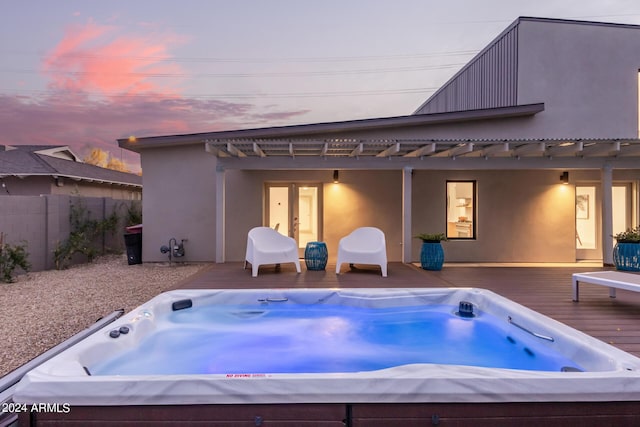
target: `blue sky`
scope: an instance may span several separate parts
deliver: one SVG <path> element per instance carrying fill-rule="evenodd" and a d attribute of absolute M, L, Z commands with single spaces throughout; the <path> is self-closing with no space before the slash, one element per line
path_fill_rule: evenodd
<path fill-rule="evenodd" d="M 321 2 L 297 0 L 230 1 L 204 0 L 148 0 L 99 2 L 82 0 L 28 0 L 17 2 L 4 0 L 0 29 L 0 144 L 68 144 L 82 157 L 92 148 L 99 148 L 127 162 L 133 170 L 139 170 L 137 155 L 120 150 L 114 140 L 131 135 L 146 136 L 345 120 L 410 114 L 438 88 L 519 15 L 640 24 L 640 3 L 630 0 L 540 0 L 535 2 L 518 0 L 420 0 L 328 0 Z"/>

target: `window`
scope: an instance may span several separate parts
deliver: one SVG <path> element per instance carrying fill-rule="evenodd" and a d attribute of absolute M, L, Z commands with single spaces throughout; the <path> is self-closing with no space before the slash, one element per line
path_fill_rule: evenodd
<path fill-rule="evenodd" d="M 475 208 L 476 202 L 476 181 L 447 181 L 447 239 L 476 239 L 476 212 Z"/>

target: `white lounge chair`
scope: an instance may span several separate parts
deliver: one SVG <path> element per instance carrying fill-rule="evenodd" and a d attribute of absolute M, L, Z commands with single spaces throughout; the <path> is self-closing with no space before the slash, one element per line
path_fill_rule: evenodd
<path fill-rule="evenodd" d="M 301 273 L 297 244 L 294 239 L 283 235 L 269 227 L 255 227 L 248 232 L 247 244 L 244 268 L 247 268 L 247 262 L 251 263 L 252 269 L 252 276 L 257 277 L 259 266 L 269 264 L 295 263 L 297 272 Z"/>
<path fill-rule="evenodd" d="M 383 277 L 387 277 L 387 265 L 386 244 L 385 235 L 380 229 L 373 227 L 362 227 L 356 229 L 348 235 L 342 238 L 339 242 L 336 269 L 336 274 L 340 273 L 342 263 L 357 264 L 371 264 L 380 266 Z"/>

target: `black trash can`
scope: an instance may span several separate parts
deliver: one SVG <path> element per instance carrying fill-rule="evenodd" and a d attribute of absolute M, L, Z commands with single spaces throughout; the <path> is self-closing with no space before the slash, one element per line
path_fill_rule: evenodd
<path fill-rule="evenodd" d="M 142 233 L 130 233 L 124 234 L 128 263 L 128 265 L 141 264 L 142 262 Z"/>

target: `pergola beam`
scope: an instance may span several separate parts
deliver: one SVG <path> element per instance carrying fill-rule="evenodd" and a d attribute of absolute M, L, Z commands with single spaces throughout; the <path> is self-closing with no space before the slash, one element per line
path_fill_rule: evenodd
<path fill-rule="evenodd" d="M 454 157 L 470 153 L 473 151 L 474 144 L 469 142 L 470 143 L 464 143 L 450 148 L 437 153 L 431 157 Z"/>
<path fill-rule="evenodd" d="M 227 143 L 227 152 L 231 155 L 237 157 L 247 157 L 247 155 L 231 143 Z"/>
<path fill-rule="evenodd" d="M 566 156 L 580 156 L 583 149 L 584 143 L 581 141 L 576 141 L 574 142 L 568 142 L 559 144 L 554 146 L 547 149 L 545 153 L 546 155 L 551 157 Z"/>
<path fill-rule="evenodd" d="M 584 147 L 581 153 L 583 157 L 596 157 L 617 155 L 620 151 L 620 141 L 612 141 L 614 142 L 602 143 L 595 143 L 591 145 Z"/>
<path fill-rule="evenodd" d="M 264 157 L 268 156 L 266 154 L 260 147 L 256 142 L 253 142 L 253 151 L 260 157 Z"/>
<path fill-rule="evenodd" d="M 349 155 L 351 157 L 355 157 L 359 156 L 363 153 L 364 149 L 364 145 L 363 143 L 359 143 L 356 147 Z"/>
<path fill-rule="evenodd" d="M 395 143 L 387 148 L 376 155 L 376 157 L 389 157 L 397 154 L 400 150 L 400 143 Z"/>
<path fill-rule="evenodd" d="M 513 150 L 513 156 L 532 155 L 536 155 L 540 156 L 544 155 L 546 148 L 546 143 L 542 142 L 529 142 L 519 146 Z"/>
<path fill-rule="evenodd" d="M 372 139 L 362 140 L 308 139 L 268 140 L 248 138 L 248 139 L 204 140 L 206 151 L 220 158 L 269 158 L 281 156 L 296 158 L 300 156 L 331 158 L 349 157 L 361 159 L 385 158 L 394 161 L 403 158 L 408 161 L 412 158 L 468 158 L 481 159 L 513 157 L 517 158 L 528 157 L 567 158 L 636 157 L 640 156 L 640 140 L 631 139 L 627 140 L 604 139 L 510 140 L 418 140 L 414 139 L 400 140 L 386 140 Z"/>
<path fill-rule="evenodd" d="M 618 156 L 635 156 L 640 155 L 640 145 L 638 144 L 629 144 L 627 145 L 621 145 L 620 148 Z"/>
<path fill-rule="evenodd" d="M 502 142 L 504 143 L 493 144 L 476 151 L 478 152 L 480 157 L 487 157 L 492 156 L 505 155 L 510 153 L 510 144 L 507 142 Z"/>
<path fill-rule="evenodd" d="M 433 154 L 435 152 L 436 148 L 436 144 L 437 143 L 433 142 L 429 144 L 427 144 L 411 152 L 407 153 L 404 157 L 420 157 Z"/>

